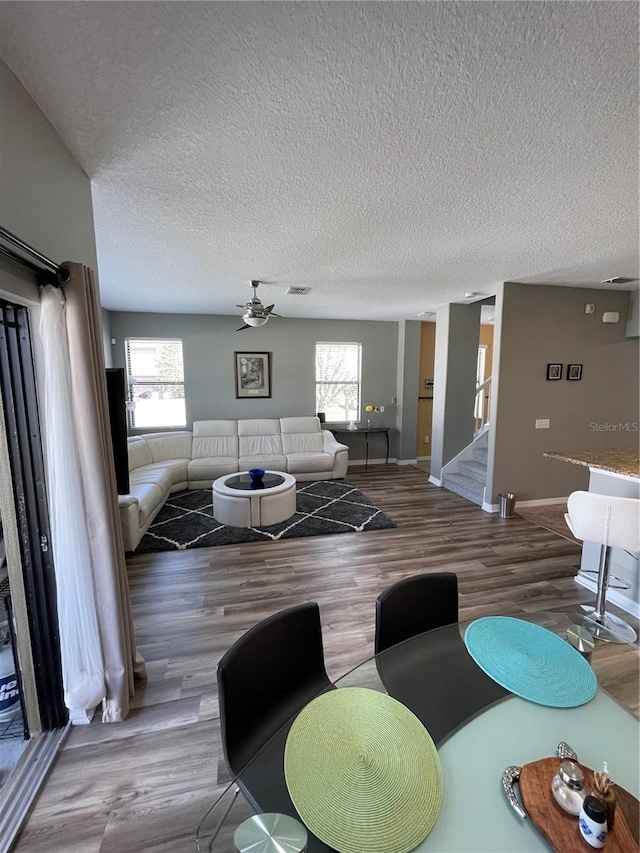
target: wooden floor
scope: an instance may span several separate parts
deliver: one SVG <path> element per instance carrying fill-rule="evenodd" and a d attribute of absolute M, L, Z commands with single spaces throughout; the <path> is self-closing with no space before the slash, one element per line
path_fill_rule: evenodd
<path fill-rule="evenodd" d="M 574 542 L 578 542 L 569 530 L 564 517 L 567 510 L 566 500 L 561 503 L 549 505 L 519 507 L 516 503 L 516 510 L 517 514 L 540 526 L 545 527 Z"/>
<path fill-rule="evenodd" d="M 417 467 L 377 466 L 351 471 L 348 480 L 395 520 L 396 529 L 137 556 L 128 560 L 137 642 L 147 662 L 148 684 L 136 694 L 129 718 L 122 724 L 103 725 L 99 721 L 73 729 L 16 847 L 22 853 L 131 853 L 151 850 L 160 853 L 194 853 L 196 826 L 228 780 L 219 742 L 216 673 L 217 661 L 234 640 L 261 618 L 289 605 L 311 600 L 320 602 L 328 674 L 335 678 L 373 653 L 374 600 L 385 587 L 404 576 L 423 571 L 452 570 L 459 576 L 461 619 L 493 614 L 520 614 L 551 609 L 568 609 L 594 597 L 574 581 L 581 551 L 576 544 L 519 516 L 506 520 L 488 514 L 459 497 L 428 484 L 426 474 Z M 597 675 L 606 686 L 624 691 L 625 674 L 613 648 L 609 671 Z M 623 698 L 637 705 L 637 695 Z"/>

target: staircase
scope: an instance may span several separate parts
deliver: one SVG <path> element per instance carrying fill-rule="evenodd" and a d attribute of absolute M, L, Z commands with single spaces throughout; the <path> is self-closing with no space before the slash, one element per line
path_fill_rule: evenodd
<path fill-rule="evenodd" d="M 488 429 L 486 429 L 456 457 L 442 469 L 442 487 L 459 495 L 480 506 L 483 504 L 487 473 L 488 439 Z"/>

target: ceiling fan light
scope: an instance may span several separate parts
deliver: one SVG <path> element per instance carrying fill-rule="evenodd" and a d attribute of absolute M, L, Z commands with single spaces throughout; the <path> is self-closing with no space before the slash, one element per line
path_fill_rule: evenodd
<path fill-rule="evenodd" d="M 267 323 L 268 317 L 256 317 L 252 316 L 248 315 L 243 315 L 243 319 L 246 324 L 253 327 L 258 327 L 263 325 Z"/>

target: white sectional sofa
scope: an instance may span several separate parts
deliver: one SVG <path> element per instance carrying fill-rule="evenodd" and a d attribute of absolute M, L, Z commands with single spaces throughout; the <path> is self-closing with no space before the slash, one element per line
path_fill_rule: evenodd
<path fill-rule="evenodd" d="M 290 473 L 299 481 L 345 478 L 347 472 L 348 460 L 348 447 L 336 441 L 332 433 L 322 429 L 317 417 L 290 417 L 278 419 L 213 420 L 193 422 L 193 431 L 179 431 L 139 435 L 128 438 L 130 494 L 118 496 L 125 551 L 133 551 L 170 493 L 190 489 L 210 488 L 214 480 L 223 475 L 258 467 Z"/>

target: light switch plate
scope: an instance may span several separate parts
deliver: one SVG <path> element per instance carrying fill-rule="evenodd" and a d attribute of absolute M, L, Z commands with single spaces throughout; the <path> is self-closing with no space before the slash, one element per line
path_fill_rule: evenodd
<path fill-rule="evenodd" d="M 546 419 L 536 419 L 535 424 L 536 429 L 550 429 L 550 419 Z"/>

